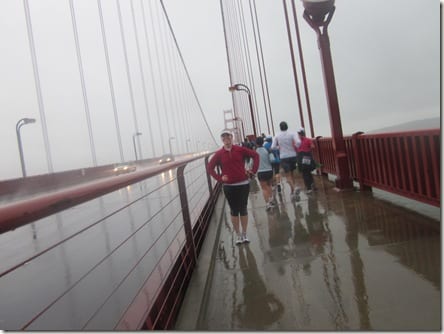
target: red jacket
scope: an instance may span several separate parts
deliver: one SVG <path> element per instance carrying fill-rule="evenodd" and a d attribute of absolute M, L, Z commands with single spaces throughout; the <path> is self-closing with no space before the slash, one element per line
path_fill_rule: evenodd
<path fill-rule="evenodd" d="M 259 166 L 259 154 L 252 150 L 238 145 L 233 145 L 230 151 L 228 151 L 223 147 L 217 151 L 210 160 L 207 167 L 208 173 L 219 182 L 222 182 L 222 176 L 225 175 L 229 178 L 224 184 L 231 184 L 244 181 L 248 179 L 245 168 L 245 160 L 249 157 L 253 158 L 253 164 L 252 171 L 255 175 Z M 215 169 L 216 166 L 220 166 L 221 170 L 221 175 L 216 174 Z"/>
<path fill-rule="evenodd" d="M 304 152 L 308 153 L 312 151 L 312 140 L 306 137 L 302 137 L 301 139 L 301 143 L 299 147 L 297 148 L 297 152 Z"/>

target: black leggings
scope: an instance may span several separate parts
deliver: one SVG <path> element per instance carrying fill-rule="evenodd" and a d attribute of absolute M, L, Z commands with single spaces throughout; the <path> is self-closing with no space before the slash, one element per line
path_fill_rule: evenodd
<path fill-rule="evenodd" d="M 236 186 L 228 185 L 224 185 L 223 188 L 224 193 L 227 199 L 228 203 L 230 207 L 230 211 L 232 216 L 245 216 L 248 214 L 247 211 L 248 198 L 250 186 L 248 183 L 244 185 L 234 185 Z"/>

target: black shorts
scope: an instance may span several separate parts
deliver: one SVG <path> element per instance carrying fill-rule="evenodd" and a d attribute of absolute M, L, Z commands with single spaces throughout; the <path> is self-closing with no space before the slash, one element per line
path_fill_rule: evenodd
<path fill-rule="evenodd" d="M 274 163 L 273 162 L 272 167 L 274 174 L 279 174 L 280 172 L 280 163 Z"/>
<path fill-rule="evenodd" d="M 232 216 L 247 216 L 247 208 L 250 185 L 248 184 L 244 185 L 238 185 L 234 186 L 230 185 L 224 185 L 223 188 L 224 193 L 227 200 L 230 208 L 230 212 Z"/>
<path fill-rule="evenodd" d="M 272 180 L 273 176 L 273 171 L 271 170 L 269 171 L 265 171 L 259 172 L 258 171 L 257 176 L 259 180 L 260 181 L 267 181 Z"/>
<path fill-rule="evenodd" d="M 296 168 L 297 158 L 295 157 L 291 157 L 287 158 L 281 158 L 281 165 L 284 170 L 286 173 L 292 171 L 294 171 Z"/>

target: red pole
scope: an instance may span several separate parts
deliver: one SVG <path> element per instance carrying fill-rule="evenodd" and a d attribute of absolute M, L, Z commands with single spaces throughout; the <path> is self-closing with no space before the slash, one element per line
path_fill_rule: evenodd
<path fill-rule="evenodd" d="M 331 55 L 329 38 L 327 28 L 335 10 L 334 5 L 327 13 L 327 20 L 321 22 L 312 20 L 306 10 L 304 12 L 304 18 L 312 28 L 316 31 L 318 38 L 318 45 L 320 50 L 324 81 L 327 98 L 334 153 L 337 176 L 335 183 L 338 189 L 353 189 L 353 183 L 350 177 L 344 140 L 343 135 L 336 87 L 332 59 Z M 319 28 L 323 26 L 323 31 Z"/>

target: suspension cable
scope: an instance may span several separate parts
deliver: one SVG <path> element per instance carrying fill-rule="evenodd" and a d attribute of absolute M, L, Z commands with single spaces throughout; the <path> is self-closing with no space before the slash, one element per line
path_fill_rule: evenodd
<path fill-rule="evenodd" d="M 203 118 L 208 130 L 212 137 L 215 144 L 217 145 L 217 142 L 215 138 L 213 133 L 210 128 L 204 113 L 199 100 L 196 93 L 194 86 L 192 82 L 187 68 L 180 49 L 174 32 L 170 21 L 165 7 L 163 1 L 164 0 L 160 0 L 161 5 L 167 21 L 169 27 L 176 46 L 178 52 L 183 66 L 187 75 L 188 80 L 190 84 L 194 95 L 197 102 Z"/>
<path fill-rule="evenodd" d="M 147 90 L 145 81 L 145 77 L 142 60 L 140 46 L 138 31 L 135 14 L 133 0 L 130 1 L 133 28 L 135 33 L 135 37 L 137 53 L 138 58 L 139 68 L 141 79 L 143 96 L 146 113 L 147 120 L 149 129 L 149 133 L 152 151 L 152 156 L 156 156 L 154 142 L 152 127 L 152 122 L 150 116 L 148 101 L 147 96 Z"/>
<path fill-rule="evenodd" d="M 83 64 L 80 49 L 80 45 L 78 33 L 77 25 L 73 0 L 69 0 L 70 10 L 72 22 L 73 32 L 75 44 L 76 53 L 81 85 L 84 106 L 87 124 L 89 137 L 90 147 L 92 158 L 93 166 L 97 166 L 97 159 L 92 128 L 91 119 L 88 100 L 86 91 L 86 87 L 84 75 Z"/>
<path fill-rule="evenodd" d="M 124 55 L 127 80 L 130 94 L 131 109 L 136 133 L 139 133 L 138 119 L 137 118 L 134 99 L 134 95 L 132 83 L 130 70 L 129 65 L 127 48 L 125 36 L 123 29 L 123 23 L 121 9 L 119 0 L 116 0 L 117 9 L 118 15 L 120 32 Z M 140 136 L 135 136 L 137 137 L 137 142 L 140 149 Z"/>
<path fill-rule="evenodd" d="M 116 132 L 118 143 L 121 162 L 124 162 L 124 157 L 122 144 L 121 133 L 119 124 L 114 87 L 110 63 L 108 46 L 107 43 L 105 27 L 104 23 L 103 14 L 101 3 L 102 0 L 97 0 L 100 21 L 101 27 L 102 41 L 103 43 L 106 62 L 108 78 L 109 85 L 112 104 L 113 109 Z"/>
<path fill-rule="evenodd" d="M 42 94 L 40 78 L 37 60 L 34 38 L 32 25 L 30 12 L 28 0 L 23 0 L 24 7 L 25 11 L 25 16 L 27 28 L 28 39 L 34 75 L 34 80 L 37 98 L 38 105 L 42 127 L 42 133 L 44 141 L 45 150 L 48 169 L 50 173 L 54 172 L 53 167 L 49 138 L 48 137 L 48 132 L 44 106 Z"/>

